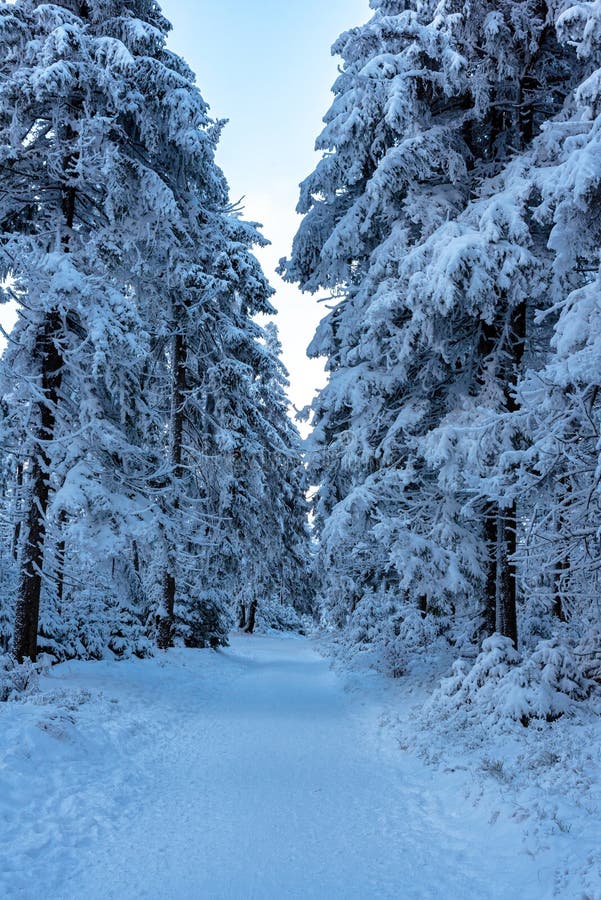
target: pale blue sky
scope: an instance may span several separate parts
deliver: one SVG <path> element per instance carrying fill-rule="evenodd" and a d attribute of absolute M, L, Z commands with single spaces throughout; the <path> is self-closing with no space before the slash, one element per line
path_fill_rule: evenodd
<path fill-rule="evenodd" d="M 196 73 L 200 89 L 215 118 L 228 118 L 218 157 L 230 184 L 233 200 L 244 195 L 245 217 L 261 222 L 273 246 L 259 256 L 276 290 L 277 322 L 284 346 L 284 360 L 291 373 L 291 398 L 298 407 L 310 401 L 316 387 L 324 382 L 323 365 L 306 360 L 305 351 L 318 321 L 326 311 L 315 300 L 282 283 L 273 272 L 278 259 L 287 254 L 299 220 L 294 211 L 298 198 L 298 183 L 313 169 L 317 158 L 312 148 L 331 100 L 330 88 L 336 77 L 338 61 L 329 54 L 331 45 L 343 29 L 364 23 L 370 15 L 368 0 L 233 0 L 162 0 L 161 5 L 174 27 L 170 42 L 172 49 L 184 56 Z"/>

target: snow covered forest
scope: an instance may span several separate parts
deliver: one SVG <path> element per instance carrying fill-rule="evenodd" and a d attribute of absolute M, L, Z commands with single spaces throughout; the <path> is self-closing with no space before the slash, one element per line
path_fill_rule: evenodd
<path fill-rule="evenodd" d="M 233 199 L 215 157 L 224 123 L 213 118 L 188 64 L 166 45 L 170 27 L 156 0 L 0 0 L 0 302 L 17 313 L 0 358 L 0 858 L 0 894 L 9 898 L 439 898 L 445 900 L 560 897 L 601 900 L 601 2 L 564 0 L 370 0 L 371 19 L 340 35 L 332 49 L 340 64 L 314 170 L 301 184 L 298 233 L 278 272 L 326 309 L 308 354 L 326 361 L 327 383 L 301 415 L 311 433 L 302 441 L 290 409 L 270 278 L 254 255 L 269 239 Z M 179 850 L 165 869 L 148 855 L 146 835 L 160 845 L 162 820 Z M 131 860 L 111 882 L 109 860 L 131 839 Z M 368 861 L 359 876 L 339 861 L 365 844 Z M 186 794 L 210 798 L 202 822 L 187 807 Z M 284 797 L 293 797 L 295 829 L 279 820 Z M 153 745 L 171 762 L 153 776 Z M 371 805 L 383 827 L 372 834 Z"/>
<path fill-rule="evenodd" d="M 296 605 L 307 607 L 306 570 L 309 553 L 304 474 L 297 433 L 287 414 L 286 377 L 279 360 L 277 332 L 255 324 L 254 315 L 272 312 L 270 288 L 250 250 L 264 238 L 231 207 L 225 181 L 213 158 L 221 124 L 213 121 L 185 63 L 164 48 L 168 26 L 154 1 L 136 3 L 4 4 L 2 8 L 1 142 L 3 191 L 1 201 L 3 294 L 18 304 L 20 314 L 2 359 L 2 599 L 0 641 L 20 661 L 42 651 L 58 660 L 147 653 L 154 644 L 166 649 L 177 638 L 194 647 L 224 644 L 235 604 L 253 605 L 261 594 L 294 594 Z"/>

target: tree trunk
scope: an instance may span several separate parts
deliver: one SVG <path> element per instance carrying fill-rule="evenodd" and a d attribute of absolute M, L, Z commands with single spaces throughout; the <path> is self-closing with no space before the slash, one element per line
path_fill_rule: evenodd
<path fill-rule="evenodd" d="M 516 648 L 518 643 L 517 622 L 517 572 L 514 558 L 517 548 L 517 504 L 514 499 L 511 505 L 498 511 L 497 532 L 497 584 L 496 631 L 512 640 Z M 505 383 L 506 408 L 508 413 L 514 413 L 518 411 L 515 393 L 517 387 L 520 367 L 524 354 L 526 334 L 526 303 L 521 303 L 511 311 L 508 344 Z"/>
<path fill-rule="evenodd" d="M 14 560 L 17 560 L 22 523 L 21 519 L 22 503 L 22 497 L 21 497 L 23 482 L 23 463 L 20 462 L 17 466 L 16 475 L 16 484 L 15 511 L 16 517 L 13 534 L 12 553 Z"/>
<path fill-rule="evenodd" d="M 49 494 L 50 459 L 47 448 L 54 437 L 56 413 L 63 373 L 63 361 L 60 343 L 62 324 L 58 309 L 46 314 L 36 337 L 36 356 L 40 361 L 40 383 L 42 398 L 35 405 L 38 419 L 33 438 L 30 479 L 31 491 L 26 522 L 16 606 L 13 642 L 13 653 L 20 662 L 27 656 L 35 661 L 37 654 L 37 637 L 46 532 L 46 518 Z M 61 241 L 64 253 L 69 253 L 75 219 L 76 189 L 67 182 L 76 168 L 79 153 L 67 152 L 63 162 L 65 181 L 62 187 L 61 205 L 63 230 Z M 70 123 L 65 128 L 65 140 L 69 142 L 78 136 Z M 74 99 L 74 108 L 81 107 L 81 100 Z"/>
<path fill-rule="evenodd" d="M 483 628 L 490 632 L 493 626 L 495 631 L 510 638 L 517 649 L 517 574 L 514 558 L 517 547 L 517 505 L 515 501 L 508 508 L 502 509 L 495 503 L 488 504 L 485 513 L 485 534 L 490 560 L 487 577 Z M 492 159 L 497 151 L 495 142 L 498 136 L 507 131 L 515 133 L 507 135 L 516 146 L 524 147 L 532 140 L 534 129 L 534 108 L 532 102 L 526 102 L 526 97 L 531 97 L 536 84 L 526 72 L 517 86 L 517 116 L 513 115 L 513 122 L 510 128 L 510 113 L 499 108 L 493 110 L 489 150 Z M 515 395 L 526 342 L 526 303 L 521 303 L 510 312 L 505 363 L 501 365 L 500 377 L 505 383 L 506 410 L 510 413 L 518 410 Z M 480 348 L 485 358 L 498 347 L 504 331 L 494 324 L 482 324 Z"/>
<path fill-rule="evenodd" d="M 553 610 L 553 614 L 558 618 L 561 623 L 567 621 L 564 605 L 563 575 L 570 570 L 570 563 L 569 558 L 565 557 L 558 561 L 553 576 L 554 587 Z"/>
<path fill-rule="evenodd" d="M 51 460 L 47 448 L 54 438 L 57 405 L 63 377 L 63 358 L 61 344 L 63 326 L 59 310 L 53 309 L 45 314 L 36 336 L 36 356 L 40 361 L 40 386 L 42 398 L 33 405 L 37 415 L 37 423 L 34 427 L 30 465 L 30 478 L 31 490 L 26 521 L 16 606 L 13 642 L 13 653 L 20 662 L 27 656 L 35 661 L 37 654 L 37 638 L 44 557 Z M 75 221 L 77 192 L 72 179 L 78 177 L 77 169 L 80 153 L 77 148 L 78 132 L 73 125 L 72 118 L 84 103 L 79 95 L 74 95 L 71 100 L 69 116 L 62 125 L 62 137 L 67 148 L 62 162 L 63 180 L 59 188 L 62 219 L 58 226 L 63 253 L 71 253 L 71 243 Z M 89 16 L 88 0 L 79 0 L 79 15 L 86 20 Z"/>
<path fill-rule="evenodd" d="M 570 581 L 569 576 L 571 569 L 571 564 L 569 543 L 563 540 L 563 535 L 570 535 L 569 521 L 565 511 L 569 509 L 570 502 L 571 486 L 563 476 L 559 481 L 559 487 L 565 495 L 565 499 L 560 495 L 554 498 L 557 510 L 554 525 L 557 537 L 557 560 L 553 572 L 553 602 L 552 611 L 560 622 L 567 622 L 567 617 L 565 607 L 566 588 Z"/>
<path fill-rule="evenodd" d="M 553 499 L 555 508 L 554 517 L 554 528 L 557 538 L 557 561 L 553 571 L 553 613 L 562 623 L 567 621 L 565 598 L 569 589 L 571 568 L 570 549 L 569 541 L 572 498 L 572 484 L 567 476 L 561 476 L 558 481 L 557 490 Z M 593 406 L 599 391 L 595 388 L 592 395 L 588 414 L 592 421 Z M 572 439 L 577 441 L 577 436 L 574 432 Z M 564 535 L 568 535 L 568 540 L 564 539 Z"/>
<path fill-rule="evenodd" d="M 483 637 L 490 637 L 496 630 L 497 606 L 497 534 L 498 512 L 495 504 L 487 504 L 485 509 L 484 532 L 488 555 L 488 561 L 486 578 L 485 599 L 482 614 L 482 622 L 481 631 Z"/>
<path fill-rule="evenodd" d="M 163 601 L 164 609 L 159 618 L 157 638 L 157 642 L 159 649 L 167 650 L 172 644 L 173 630 L 174 607 L 176 592 L 176 583 L 175 578 L 169 571 L 165 571 L 163 575 Z"/>
<path fill-rule="evenodd" d="M 248 624 L 246 628 L 246 633 L 253 634 L 255 626 L 256 614 L 258 603 L 255 598 L 251 603 L 249 609 L 249 613 Z"/>
<path fill-rule="evenodd" d="M 244 629 L 246 626 L 246 605 L 243 601 L 240 606 L 239 627 L 240 629 Z"/>
<path fill-rule="evenodd" d="M 60 320 L 57 312 L 52 312 L 47 317 L 37 339 L 37 349 L 41 362 L 41 386 L 43 397 L 36 405 L 38 421 L 31 458 L 31 471 L 30 478 L 31 490 L 25 527 L 19 583 L 17 597 L 13 643 L 13 653 L 21 663 L 26 656 L 35 662 L 37 654 L 37 639 L 46 529 L 46 517 L 49 495 L 50 460 L 46 445 L 53 439 L 56 417 L 56 409 L 62 378 L 63 359 L 58 346 L 60 330 Z"/>
<path fill-rule="evenodd" d="M 135 573 L 140 579 L 140 561 L 138 548 L 137 543 L 134 539 L 132 542 L 132 561 Z"/>
<path fill-rule="evenodd" d="M 502 509 L 497 502 L 492 501 L 486 505 L 484 525 L 486 541 L 490 556 L 486 587 L 485 619 L 484 628 L 490 628 L 494 625 L 494 630 L 510 638 L 517 648 L 517 582 L 514 558 L 517 546 L 517 505 L 514 501 L 509 507 Z M 497 376 L 504 383 L 505 408 L 508 413 L 518 412 L 515 392 L 518 384 L 519 372 L 524 353 L 526 336 L 526 304 L 522 303 L 509 312 L 508 327 L 505 331 L 502 322 L 481 325 L 480 349 L 483 360 L 487 360 L 494 353 L 504 352 L 504 360 L 501 364 Z"/>
<path fill-rule="evenodd" d="M 177 483 L 182 476 L 183 436 L 187 354 L 187 350 L 184 337 L 181 333 L 176 333 L 173 340 L 172 399 L 171 406 L 171 444 L 170 457 L 173 478 L 176 485 L 176 490 L 173 508 L 175 514 L 179 507 L 178 493 L 179 489 Z M 173 626 L 176 591 L 175 555 L 172 548 L 168 548 L 166 568 L 163 577 L 163 590 L 162 605 L 159 615 L 157 642 L 159 649 L 167 649 L 172 643 Z"/>
<path fill-rule="evenodd" d="M 57 592 L 57 598 L 59 610 L 63 600 L 64 590 L 65 563 L 66 561 L 66 545 L 65 526 L 67 522 L 67 515 L 65 511 L 61 510 L 58 521 L 60 532 L 60 538 L 56 548 L 56 570 Z"/>
<path fill-rule="evenodd" d="M 498 503 L 491 501 L 486 503 L 483 511 L 484 521 L 484 535 L 488 556 L 483 612 L 482 631 L 484 637 L 488 637 L 496 631 L 503 633 L 503 617 L 501 616 L 502 568 L 501 560 L 506 555 L 503 549 L 502 536 L 499 531 L 501 524 L 501 515 Z M 503 337 L 503 329 L 499 320 L 489 323 L 481 322 L 478 351 L 485 366 L 497 352 Z M 501 370 L 497 376 L 502 379 L 505 375 Z M 495 115 L 501 114 L 497 110 Z M 491 154 L 493 149 L 491 144 Z"/>
<path fill-rule="evenodd" d="M 516 647 L 518 642 L 517 623 L 517 601 L 516 568 L 514 558 L 516 547 L 516 526 L 517 522 L 516 505 L 514 502 L 510 508 L 499 513 L 497 520 L 497 557 L 496 626 L 495 631 L 511 639 Z"/>

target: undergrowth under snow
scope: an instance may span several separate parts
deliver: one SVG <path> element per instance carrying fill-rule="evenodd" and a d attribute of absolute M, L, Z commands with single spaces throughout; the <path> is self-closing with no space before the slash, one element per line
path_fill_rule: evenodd
<path fill-rule="evenodd" d="M 401 752 L 423 758 L 433 772 L 463 773 L 467 782 L 463 804 L 488 807 L 491 844 L 504 838 L 496 825 L 502 820 L 518 822 L 522 833 L 522 851 L 536 861 L 549 852 L 557 859 L 551 884 L 541 884 L 539 898 L 562 897 L 578 900 L 601 900 L 601 844 L 598 837 L 601 818 L 601 689 L 583 675 L 573 656 L 555 640 L 542 641 L 534 653 L 523 659 L 509 640 L 497 635 L 485 641 L 480 656 L 453 662 L 455 651 L 443 640 L 426 656 L 416 657 L 402 678 L 390 679 L 377 673 L 369 647 L 350 656 L 346 645 L 340 648 L 334 634 L 321 637 L 322 652 L 338 659 L 336 667 L 357 692 L 379 690 L 386 708 L 380 724 L 396 737 Z M 509 899 L 502 889 L 491 886 L 489 897 Z M 525 896 L 516 882 L 514 898 Z"/>

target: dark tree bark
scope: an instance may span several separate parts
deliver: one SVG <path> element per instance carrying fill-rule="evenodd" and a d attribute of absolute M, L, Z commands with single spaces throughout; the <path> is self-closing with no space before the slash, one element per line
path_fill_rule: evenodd
<path fill-rule="evenodd" d="M 157 637 L 157 644 L 160 649 L 166 650 L 172 645 L 174 609 L 176 592 L 176 583 L 175 578 L 169 571 L 165 571 L 163 575 L 163 600 L 164 610 L 159 619 Z"/>
<path fill-rule="evenodd" d="M 21 663 L 26 656 L 35 662 L 37 655 L 37 639 L 46 529 L 46 518 L 49 495 L 50 460 L 47 448 L 54 435 L 56 411 L 62 379 L 63 361 L 59 346 L 61 324 L 57 311 L 49 314 L 37 337 L 36 348 L 40 361 L 42 398 L 36 405 L 37 422 L 34 445 L 32 449 L 30 480 L 31 490 L 25 524 L 20 576 L 17 597 L 13 643 L 13 653 Z"/>
<path fill-rule="evenodd" d="M 171 443 L 170 458 L 173 476 L 176 483 L 182 478 L 184 414 L 187 358 L 187 350 L 184 337 L 181 333 L 176 333 L 173 339 L 173 355 L 171 421 Z M 176 583 L 175 560 L 172 553 L 168 551 L 168 557 L 163 579 L 163 588 L 162 607 L 159 614 L 157 644 L 160 649 L 167 649 L 172 644 L 175 599 L 177 587 Z M 176 493 L 172 509 L 177 512 L 179 505 Z"/>
<path fill-rule="evenodd" d="M 256 614 L 258 603 L 255 598 L 251 603 L 249 609 L 249 613 L 248 624 L 246 628 L 246 633 L 253 634 L 255 626 Z"/>
<path fill-rule="evenodd" d="M 554 527 L 557 537 L 557 554 L 558 558 L 553 573 L 553 614 L 562 622 L 567 622 L 567 616 L 564 599 L 567 593 L 572 564 L 570 556 L 570 550 L 569 541 L 565 540 L 564 535 L 570 535 L 570 510 L 573 501 L 572 492 L 572 484 L 565 474 L 558 479 L 556 495 L 553 497 L 556 510 Z M 598 395 L 598 389 L 595 388 L 590 399 L 588 414 L 592 420 L 592 408 Z M 573 439 L 577 441 L 577 435 L 573 433 Z"/>
<path fill-rule="evenodd" d="M 495 631 L 513 640 L 516 649 L 518 644 L 517 613 L 517 571 L 515 561 L 517 546 L 518 511 L 515 499 L 508 507 L 499 510 L 497 518 L 496 567 L 495 589 L 496 597 Z M 522 302 L 510 311 L 505 362 L 501 367 L 501 375 L 505 383 L 505 396 L 506 408 L 509 413 L 517 412 L 516 391 L 526 343 L 527 317 L 526 303 Z M 523 147 L 532 141 L 534 126 L 534 105 L 525 98 L 532 97 L 538 82 L 525 74 L 518 86 L 517 97 L 518 116 L 514 119 L 515 145 Z"/>
<path fill-rule="evenodd" d="M 484 514 L 485 534 L 489 555 L 484 613 L 484 627 L 489 634 L 495 631 L 511 639 L 517 648 L 517 573 L 514 559 L 517 539 L 517 505 L 515 501 L 502 509 L 497 502 L 487 503 Z M 505 407 L 509 414 L 518 410 L 515 394 L 525 347 L 526 333 L 526 304 L 522 303 L 510 312 L 507 328 L 501 320 L 491 325 L 485 324 L 481 328 L 480 348 L 483 361 L 489 359 L 493 353 L 499 354 L 502 360 L 498 375 L 504 385 Z"/>
<path fill-rule="evenodd" d="M 140 578 L 140 561 L 138 548 L 137 543 L 134 539 L 132 542 L 132 561 L 135 573 Z"/>
<path fill-rule="evenodd" d="M 496 615 L 496 631 L 512 640 L 516 648 L 518 643 L 517 620 L 517 590 L 516 567 L 513 559 L 516 549 L 516 506 L 514 502 L 511 507 L 499 515 L 497 521 L 497 592 Z"/>
<path fill-rule="evenodd" d="M 500 609 L 500 587 L 501 575 L 499 566 L 500 552 L 499 542 L 500 512 L 498 504 L 492 501 L 485 504 L 483 513 L 484 519 L 484 534 L 488 555 L 482 625 L 482 637 L 488 637 L 498 630 L 501 622 Z M 483 369 L 487 366 L 497 349 L 502 338 L 502 328 L 497 321 L 491 323 L 481 322 L 478 351 L 480 359 L 483 360 Z M 484 383 L 484 374 L 479 380 Z"/>
<path fill-rule="evenodd" d="M 499 569 L 496 630 L 511 639 L 517 648 L 518 643 L 517 620 L 517 572 L 514 558 L 517 548 L 517 504 L 515 499 L 510 506 L 500 511 L 499 515 L 497 549 L 497 565 Z M 509 413 L 518 412 L 515 393 L 525 348 L 526 332 L 526 303 L 521 303 L 511 312 L 507 371 L 506 376 L 506 406 Z"/>
<path fill-rule="evenodd" d="M 496 628 L 497 604 L 497 534 L 498 512 L 496 504 L 487 504 L 485 511 L 484 531 L 488 555 L 488 560 L 485 591 L 485 599 L 482 614 L 482 636 L 487 637 L 493 634 Z"/>
<path fill-rule="evenodd" d="M 567 622 L 567 617 L 564 602 L 564 598 L 566 594 L 566 581 L 569 581 L 569 576 L 571 565 L 569 545 L 562 540 L 562 535 L 570 533 L 569 524 L 566 518 L 564 503 L 566 502 L 563 497 L 556 497 L 555 501 L 558 505 L 559 509 L 555 526 L 558 539 L 557 546 L 559 558 L 556 563 L 553 572 L 553 602 L 552 609 L 553 613 L 560 622 Z M 568 496 L 571 492 L 565 478 L 559 478 L 559 486 Z"/>
<path fill-rule="evenodd" d="M 240 629 L 244 629 L 246 626 L 246 604 L 242 601 L 240 606 L 239 627 Z"/>
<path fill-rule="evenodd" d="M 31 452 L 29 481 L 31 486 L 26 521 L 16 606 L 13 642 L 13 653 L 20 662 L 27 656 L 35 662 L 37 655 L 37 638 L 46 534 L 46 519 L 49 495 L 50 459 L 48 448 L 54 437 L 56 414 L 63 374 L 63 359 L 61 347 L 63 325 L 59 311 L 55 309 L 45 314 L 36 337 L 36 356 L 39 360 L 41 399 L 35 404 L 36 416 Z M 76 189 L 68 183 L 77 168 L 78 152 L 67 152 L 63 161 L 64 182 L 61 189 L 62 235 L 61 240 L 63 252 L 69 253 L 75 219 L 76 201 Z M 78 136 L 70 123 L 64 127 L 64 139 L 68 146 Z M 73 109 L 81 108 L 81 99 L 73 98 Z"/>
<path fill-rule="evenodd" d="M 553 614 L 562 622 L 566 622 L 567 619 L 564 607 L 564 599 L 563 578 L 564 574 L 570 570 L 570 563 L 569 558 L 565 557 L 557 562 L 556 568 L 554 574 L 554 583 Z"/>
<path fill-rule="evenodd" d="M 16 517 L 13 534 L 12 553 L 14 560 L 17 560 L 18 556 L 19 543 L 22 525 L 21 514 L 22 500 L 21 495 L 23 484 L 23 463 L 21 462 L 17 465 L 16 474 L 16 496 L 15 509 Z"/>
<path fill-rule="evenodd" d="M 64 582 L 66 555 L 66 550 L 65 527 L 67 520 L 67 515 L 65 511 L 61 510 L 59 517 L 58 523 L 60 531 L 60 538 L 56 548 L 56 570 L 57 592 L 57 599 L 59 606 L 62 604 L 64 592 Z"/>

